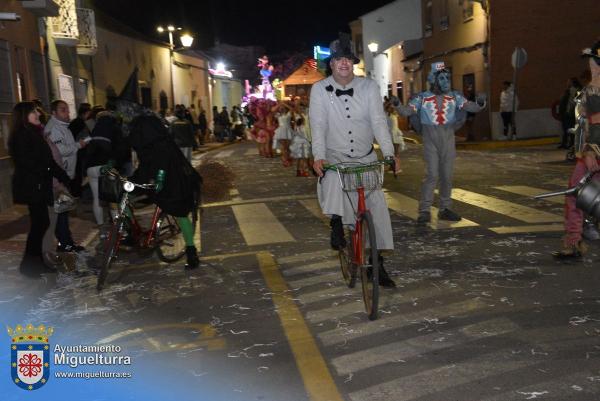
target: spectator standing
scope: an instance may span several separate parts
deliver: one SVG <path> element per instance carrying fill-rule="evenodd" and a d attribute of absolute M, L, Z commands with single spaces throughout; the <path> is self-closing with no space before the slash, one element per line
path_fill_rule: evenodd
<path fill-rule="evenodd" d="M 78 114 L 76 118 L 72 120 L 68 127 L 76 142 L 80 139 L 84 139 L 90 135 L 90 131 L 86 123 L 92 113 L 92 109 L 90 103 L 81 103 L 78 110 Z M 80 197 L 82 189 L 81 187 L 84 174 L 83 161 L 85 157 L 86 148 L 78 149 L 77 155 L 75 172 L 75 176 L 72 182 L 71 190 L 71 194 L 76 197 Z"/>
<path fill-rule="evenodd" d="M 101 174 L 101 167 L 107 164 L 111 161 L 116 162 L 116 156 L 115 147 L 118 139 L 121 133 L 117 118 L 110 112 L 104 111 L 97 114 L 97 121 L 91 135 L 91 139 L 86 150 L 86 155 L 85 166 L 93 199 L 92 207 L 95 221 L 100 226 L 104 224 L 104 212 L 99 199 L 99 178 Z"/>
<path fill-rule="evenodd" d="M 68 104 L 62 100 L 56 100 L 51 103 L 51 116 L 43 131 L 49 139 L 59 150 L 63 163 L 63 168 L 71 180 L 75 177 L 75 173 L 78 150 L 86 147 L 86 142 L 81 138 L 77 143 L 68 127 L 70 121 Z M 76 244 L 73 239 L 69 226 L 69 212 L 58 213 L 55 233 L 59 243 L 56 250 L 69 252 L 74 251 L 78 252 L 84 250 L 84 248 Z"/>
<path fill-rule="evenodd" d="M 198 118 L 199 139 L 199 143 L 200 145 L 204 145 L 204 144 L 207 139 L 207 132 L 208 124 L 206 116 L 206 113 L 204 109 L 201 109 Z"/>
<path fill-rule="evenodd" d="M 226 106 L 223 106 L 220 115 L 220 119 L 224 129 L 223 137 L 227 137 L 229 141 L 233 141 L 233 136 L 231 132 L 231 123 L 229 115 L 229 113 Z"/>
<path fill-rule="evenodd" d="M 514 91 L 514 87 L 510 81 L 503 81 L 504 88 L 500 96 L 500 112 L 503 124 L 503 134 L 506 139 L 511 139 L 516 140 L 517 135 L 516 130 L 515 118 L 513 111 L 513 99 L 514 101 L 514 110 L 517 111 L 519 104 L 518 99 L 515 95 Z M 511 132 L 511 136 L 509 137 L 509 132 Z"/>
<path fill-rule="evenodd" d="M 185 112 L 185 108 L 181 107 L 177 111 L 176 115 L 177 119 L 171 124 L 171 133 L 175 142 L 189 162 L 191 162 L 192 153 L 192 149 L 195 143 L 194 132 L 192 125 L 186 117 Z"/>
<path fill-rule="evenodd" d="M 559 115 L 563 132 L 561 139 L 561 143 L 558 148 L 569 149 L 573 144 L 573 139 L 571 134 L 567 131 L 575 126 L 575 97 L 582 88 L 582 86 L 577 78 L 573 77 L 567 81 L 567 88 L 560 99 L 559 106 Z"/>
<path fill-rule="evenodd" d="M 52 178 L 56 177 L 61 183 L 68 185 L 70 180 L 64 169 L 54 161 L 50 147 L 43 137 L 43 129 L 39 119 L 40 115 L 33 102 L 21 102 L 14 107 L 12 115 L 12 125 L 8 141 L 9 153 L 14 163 L 14 173 L 12 179 L 12 189 L 14 203 L 28 205 L 30 221 L 30 228 L 26 242 L 25 255 L 41 259 L 48 267 L 53 267 L 53 261 L 49 254 L 50 249 L 43 249 L 43 237 L 50 224 L 49 217 L 49 209 L 53 207 L 54 200 L 52 186 Z"/>

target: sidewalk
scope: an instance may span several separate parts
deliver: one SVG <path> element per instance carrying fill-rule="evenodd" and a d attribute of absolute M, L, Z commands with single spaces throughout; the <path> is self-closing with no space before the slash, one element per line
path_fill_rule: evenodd
<path fill-rule="evenodd" d="M 512 141 L 507 140 L 503 141 L 494 140 L 469 142 L 465 141 L 464 137 L 456 136 L 456 148 L 462 150 L 487 150 L 507 148 L 516 148 L 555 144 L 560 144 L 560 138 L 557 136 L 533 138 L 519 139 Z M 413 131 L 408 131 L 403 133 L 406 140 L 412 143 L 422 144 L 422 136 Z"/>
<path fill-rule="evenodd" d="M 27 206 L 23 205 L 15 205 L 0 212 L 0 258 L 7 253 L 15 255 L 22 255 L 24 252 L 26 239 L 29 229 L 29 219 Z M 88 249 L 98 235 L 98 230 L 92 212 L 92 201 L 87 197 L 82 197 L 79 201 L 77 209 L 70 214 L 70 228 L 75 241 Z M 213 142 L 203 145 L 193 152 L 195 155 L 209 152 L 231 144 L 228 142 L 221 143 L 217 142 Z"/>

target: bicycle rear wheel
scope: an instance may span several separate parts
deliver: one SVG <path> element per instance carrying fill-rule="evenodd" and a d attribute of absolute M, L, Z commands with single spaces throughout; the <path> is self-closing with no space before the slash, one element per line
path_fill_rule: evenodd
<path fill-rule="evenodd" d="M 343 277 L 346 284 L 349 288 L 354 288 L 355 286 L 357 274 L 357 269 L 356 265 L 353 260 L 354 253 L 352 243 L 353 231 L 349 230 L 346 230 L 347 246 L 339 250 L 339 255 L 340 265 Z"/>
<path fill-rule="evenodd" d="M 363 256 L 363 264 L 360 268 L 361 273 L 362 291 L 366 312 L 370 320 L 375 320 L 378 316 L 379 290 L 379 253 L 377 247 L 375 231 L 374 226 L 370 212 L 366 211 L 360 216 L 359 223 L 361 226 L 360 237 L 357 242 L 361 248 L 360 250 Z"/>
<path fill-rule="evenodd" d="M 177 261 L 182 258 L 185 254 L 186 245 L 183 233 L 177 221 L 176 217 L 170 215 L 164 212 L 161 212 L 157 224 L 157 230 L 156 234 L 157 248 L 156 247 L 157 254 L 160 260 L 167 263 L 172 263 Z M 188 216 L 191 220 L 192 226 L 195 232 L 197 221 L 197 210 L 195 210 Z"/>
<path fill-rule="evenodd" d="M 120 219 L 116 219 L 112 224 L 105 244 L 103 264 L 102 263 L 101 269 L 98 275 L 97 286 L 98 292 L 104 288 L 110 267 L 113 260 L 116 255 L 119 241 L 120 241 L 121 231 L 123 223 Z"/>

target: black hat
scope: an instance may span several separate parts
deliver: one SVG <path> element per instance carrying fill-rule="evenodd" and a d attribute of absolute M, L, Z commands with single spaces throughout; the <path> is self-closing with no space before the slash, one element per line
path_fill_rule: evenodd
<path fill-rule="evenodd" d="M 584 57 L 593 57 L 596 62 L 596 63 L 600 65 L 600 41 L 597 41 L 591 48 L 587 48 L 583 50 L 581 56 Z"/>
<path fill-rule="evenodd" d="M 347 58 L 353 61 L 353 64 L 356 64 L 360 62 L 359 58 L 354 55 L 352 48 L 353 47 L 348 35 L 340 35 L 340 38 L 333 41 L 330 45 L 330 55 L 327 60 L 328 62 L 335 58 Z"/>

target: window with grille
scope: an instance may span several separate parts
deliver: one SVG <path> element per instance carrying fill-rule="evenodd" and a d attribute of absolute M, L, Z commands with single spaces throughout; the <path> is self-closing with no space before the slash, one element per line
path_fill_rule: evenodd
<path fill-rule="evenodd" d="M 433 33 L 433 2 L 432 0 L 428 0 L 425 2 L 424 19 L 424 37 L 431 37 Z"/>

